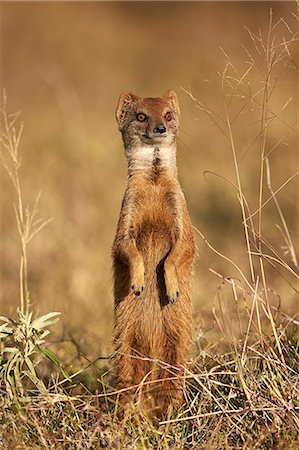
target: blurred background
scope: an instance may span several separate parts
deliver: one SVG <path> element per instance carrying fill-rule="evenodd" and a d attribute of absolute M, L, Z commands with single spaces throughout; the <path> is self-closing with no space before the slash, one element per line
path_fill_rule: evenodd
<path fill-rule="evenodd" d="M 292 2 L 0 2 L 1 59 L 0 64 L 1 87 L 7 90 L 9 112 L 21 111 L 24 130 L 21 145 L 22 160 L 21 177 L 25 201 L 32 205 L 38 192 L 42 192 L 39 208 L 41 218 L 53 218 L 52 222 L 29 244 L 29 280 L 32 306 L 36 312 L 61 311 L 60 325 L 56 327 L 58 338 L 69 340 L 89 357 L 110 354 L 113 318 L 112 272 L 110 254 L 126 180 L 126 166 L 121 139 L 115 120 L 115 110 L 120 92 L 130 90 L 141 96 L 161 96 L 167 89 L 174 89 L 178 93 L 181 109 L 181 125 L 178 146 L 179 179 L 185 193 L 193 223 L 216 249 L 233 259 L 248 277 L 249 272 L 239 204 L 235 190 L 229 183 L 214 175 L 203 176 L 205 171 L 212 171 L 235 183 L 236 179 L 231 149 L 226 137 L 184 90 L 191 91 L 193 96 L 218 115 L 220 122 L 224 119 L 223 98 L 232 91 L 226 86 L 221 90 L 221 75 L 229 57 L 240 74 L 248 67 L 249 54 L 255 54 L 263 67 L 262 56 L 258 54 L 245 27 L 258 35 L 266 36 L 271 7 L 275 22 L 281 17 L 289 21 L 290 27 L 298 27 L 292 13 L 297 5 Z M 298 73 L 285 64 L 280 70 L 275 92 L 271 98 L 271 109 L 279 111 L 290 100 L 280 114 L 281 120 L 273 120 L 268 131 L 272 184 L 274 191 L 298 169 L 297 125 L 298 109 Z M 1 314 L 14 315 L 19 300 L 18 283 L 20 247 L 13 209 L 14 195 L 7 173 L 0 167 L 0 296 Z M 196 324 L 204 335 L 213 334 L 216 326 L 212 311 L 222 282 L 209 268 L 226 277 L 239 276 L 231 264 L 220 258 L 197 235 L 199 255 L 196 267 L 193 294 Z M 244 191 L 252 212 L 258 208 L 260 111 L 250 101 L 232 125 Z M 276 303 L 291 316 L 298 311 L 298 298 L 286 271 L 269 267 L 267 275 Z M 298 227 L 297 178 L 279 192 L 278 198 L 294 244 L 298 249 Z M 284 249 L 285 242 L 276 224 L 280 223 L 276 208 L 271 201 L 264 209 L 264 236 L 293 268 L 290 256 Z M 250 72 L 251 88 L 257 92 L 266 74 L 256 67 Z M 282 21 L 276 31 L 278 40 L 290 33 Z M 232 105 L 231 114 L 241 109 L 243 98 Z M 265 200 L 270 195 L 266 187 Z M 228 71 L 235 73 L 230 65 Z"/>

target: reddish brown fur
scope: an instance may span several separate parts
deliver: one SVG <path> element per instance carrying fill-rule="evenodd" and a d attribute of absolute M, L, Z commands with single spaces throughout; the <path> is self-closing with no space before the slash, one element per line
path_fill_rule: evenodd
<path fill-rule="evenodd" d="M 179 112 L 176 94 L 171 90 L 161 99 L 142 99 L 130 93 L 125 93 L 121 96 L 117 112 L 118 121 L 122 132 L 129 165 L 129 176 L 113 248 L 115 309 L 115 351 L 114 366 L 118 389 L 139 386 L 122 398 L 123 403 L 128 400 L 138 401 L 142 408 L 153 410 L 158 414 L 166 411 L 169 404 L 178 407 L 183 401 L 183 368 L 192 342 L 192 307 L 190 295 L 190 284 L 195 252 L 194 236 L 185 200 L 176 176 L 175 159 L 175 141 L 178 125 Z M 161 144 L 160 137 L 147 138 L 151 142 L 144 145 L 143 137 L 146 132 L 151 137 L 156 123 L 164 123 L 167 129 L 167 145 Z M 148 118 L 146 128 L 136 121 L 136 114 L 141 110 L 146 112 Z M 167 124 L 164 117 L 166 109 L 172 111 L 173 117 L 172 123 Z M 151 162 L 146 159 L 153 157 Z"/>

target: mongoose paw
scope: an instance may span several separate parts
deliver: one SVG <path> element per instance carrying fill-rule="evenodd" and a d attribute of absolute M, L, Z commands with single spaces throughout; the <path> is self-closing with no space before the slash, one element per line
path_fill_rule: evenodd
<path fill-rule="evenodd" d="M 144 287 L 143 286 L 139 287 L 137 287 L 134 285 L 132 285 L 131 288 L 133 290 L 134 294 L 136 297 L 140 297 L 142 292 L 144 291 Z"/>
<path fill-rule="evenodd" d="M 164 270 L 166 293 L 170 303 L 174 305 L 177 301 L 180 295 L 179 285 L 175 266 L 171 259 L 167 258 L 165 262 Z"/>
<path fill-rule="evenodd" d="M 176 290 L 175 295 L 174 297 L 172 293 L 172 296 L 169 296 L 168 294 L 169 303 L 172 304 L 176 304 L 177 301 L 180 295 L 180 293 L 181 292 L 177 291 Z"/>
<path fill-rule="evenodd" d="M 131 288 L 133 292 L 136 297 L 140 297 L 141 296 L 143 291 L 144 291 L 144 265 L 142 259 L 139 262 L 132 267 L 131 280 Z"/>

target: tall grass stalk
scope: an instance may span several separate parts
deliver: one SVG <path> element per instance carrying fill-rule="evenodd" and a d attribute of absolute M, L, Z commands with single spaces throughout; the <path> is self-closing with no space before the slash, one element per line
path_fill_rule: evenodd
<path fill-rule="evenodd" d="M 21 165 L 21 157 L 19 151 L 20 143 L 24 126 L 22 122 L 17 128 L 17 122 L 21 113 L 8 114 L 7 109 L 7 96 L 5 90 L 3 93 L 3 105 L 0 111 L 3 127 L 0 131 L 0 142 L 2 146 L 2 150 L 0 154 L 2 158 L 3 164 L 14 188 L 16 200 L 13 204 L 16 218 L 21 247 L 19 278 L 20 300 L 20 309 L 21 313 L 27 316 L 30 308 L 30 300 L 28 284 L 28 256 L 27 247 L 32 238 L 49 223 L 52 219 L 44 220 L 38 217 L 38 204 L 40 197 L 40 193 L 36 198 L 33 208 L 30 210 L 29 206 L 24 207 L 24 203 L 19 174 Z"/>
<path fill-rule="evenodd" d="M 23 123 L 18 123 L 20 113 L 9 114 L 7 110 L 7 96 L 4 90 L 3 95 L 3 105 L 0 111 L 1 119 L 0 138 L 2 162 L 11 182 L 15 196 L 15 200 L 13 204 L 21 248 L 19 272 L 20 305 L 16 312 L 18 320 L 0 315 L 0 335 L 1 345 L 0 350 L 1 364 L 0 377 L 3 381 L 10 401 L 14 399 L 19 404 L 20 400 L 26 400 L 24 380 L 29 379 L 43 395 L 47 395 L 47 389 L 35 370 L 37 354 L 44 356 L 52 361 L 63 371 L 62 366 L 54 354 L 44 347 L 45 339 L 49 332 L 47 327 L 57 322 L 60 313 L 52 312 L 40 317 L 34 318 L 33 313 L 30 309 L 30 299 L 28 277 L 28 244 L 51 220 L 42 220 L 38 215 L 38 203 L 41 195 L 38 193 L 32 209 L 25 205 L 20 177 L 21 159 L 19 150 L 23 129 Z"/>
<path fill-rule="evenodd" d="M 274 267 L 276 261 L 287 270 L 297 282 L 299 276 L 296 252 L 287 224 L 277 198 L 277 194 L 291 181 L 299 174 L 298 170 L 292 175 L 278 188 L 274 191 L 271 186 L 270 171 L 270 158 L 273 148 L 269 151 L 268 136 L 270 128 L 274 120 L 278 120 L 291 130 L 295 131 L 293 126 L 289 127 L 280 117 L 280 113 L 291 103 L 292 99 L 288 97 L 280 111 L 274 112 L 271 107 L 270 102 L 274 95 L 279 79 L 284 70 L 290 66 L 298 70 L 292 54 L 292 48 L 297 44 L 299 35 L 298 31 L 293 31 L 284 18 L 274 22 L 272 10 L 270 10 L 268 27 L 265 39 L 260 30 L 257 35 L 247 28 L 254 49 L 246 48 L 245 52 L 248 58 L 247 67 L 242 74 L 223 49 L 226 61 L 224 70 L 220 75 L 223 95 L 224 113 L 225 120 L 217 113 L 193 96 L 190 90 L 184 90 L 192 99 L 198 108 L 207 115 L 223 134 L 231 147 L 236 177 L 236 184 L 226 179 L 223 175 L 215 174 L 236 188 L 240 205 L 249 265 L 250 281 L 246 275 L 246 270 L 242 269 L 228 257 L 224 255 L 213 247 L 202 234 L 197 230 L 206 243 L 220 256 L 229 261 L 238 271 L 254 296 L 258 301 L 254 303 L 259 324 L 258 328 L 261 332 L 261 325 L 259 309 L 260 306 L 270 323 L 280 357 L 283 359 L 283 351 L 281 347 L 273 314 L 273 308 L 270 303 L 266 263 Z M 234 125 L 244 111 L 248 110 L 253 102 L 256 106 L 261 128 L 248 149 L 259 142 L 259 171 L 258 208 L 252 213 L 253 208 L 248 202 L 242 188 L 242 179 L 239 166 L 238 144 L 234 135 Z M 264 236 L 263 225 L 263 213 L 265 205 L 272 201 L 276 207 L 281 224 L 277 225 L 283 236 L 285 247 L 285 254 L 290 255 L 294 268 L 280 257 L 278 251 L 272 247 Z M 254 82 L 250 79 L 253 71 L 259 73 L 262 78 L 262 84 L 253 91 Z M 276 33 L 279 26 L 284 26 L 290 35 L 287 40 L 284 35 L 277 37 Z M 233 108 L 237 100 L 244 99 L 236 112 Z M 260 278 L 262 289 L 257 292 L 255 284 Z M 271 196 L 264 200 L 266 185 Z M 254 257 L 258 258 L 259 269 L 253 262 Z M 297 22 L 299 16 L 293 14 Z M 257 223 L 253 222 L 257 214 Z M 271 255 L 265 252 L 267 248 Z"/>

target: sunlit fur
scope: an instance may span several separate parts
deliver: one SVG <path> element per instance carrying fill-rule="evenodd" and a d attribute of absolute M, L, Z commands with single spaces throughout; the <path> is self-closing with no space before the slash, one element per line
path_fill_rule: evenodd
<path fill-rule="evenodd" d="M 128 165 L 128 181 L 122 204 L 113 250 L 115 310 L 115 328 L 114 333 L 115 347 L 114 368 L 118 389 L 136 386 L 121 397 L 122 406 L 130 401 L 137 402 L 141 408 L 158 415 L 166 412 L 169 405 L 175 408 L 182 404 L 183 398 L 183 384 L 184 366 L 189 353 L 192 340 L 192 307 L 190 294 L 192 269 L 196 250 L 192 228 L 185 200 L 177 178 L 176 159 L 176 139 L 179 123 L 179 110 L 177 97 L 174 91 L 169 91 L 161 98 L 141 98 L 129 92 L 123 93 L 120 97 L 116 114 L 120 130 L 122 134 Z M 147 121 L 140 123 L 137 119 L 137 113 L 146 113 Z M 161 134 L 155 131 L 158 124 L 165 126 L 166 130 Z M 171 112 L 171 120 L 167 121 L 165 117 L 167 112 Z"/>

